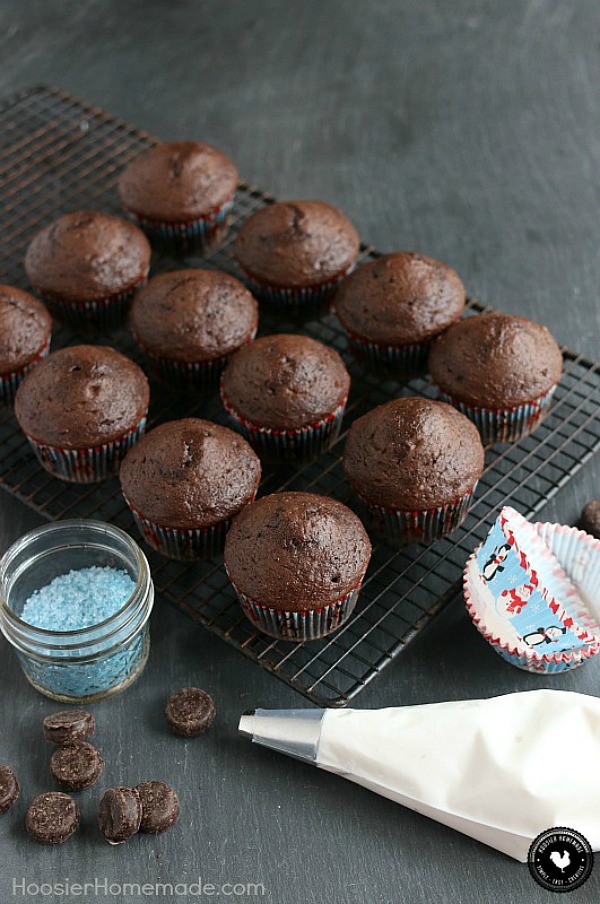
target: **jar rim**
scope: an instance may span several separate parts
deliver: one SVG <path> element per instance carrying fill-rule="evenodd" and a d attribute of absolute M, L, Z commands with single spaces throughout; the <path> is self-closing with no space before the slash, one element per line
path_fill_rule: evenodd
<path fill-rule="evenodd" d="M 118 620 L 130 607 L 132 602 L 146 590 L 151 582 L 150 568 L 145 555 L 134 539 L 122 529 L 112 524 L 95 519 L 66 519 L 41 525 L 23 535 L 8 548 L 0 560 L 0 619 L 11 623 L 16 627 L 41 638 L 51 639 L 80 638 L 79 642 L 73 646 L 81 647 L 95 643 L 94 639 L 85 641 L 86 634 L 92 634 Z M 59 533 L 72 529 L 88 530 L 105 533 L 124 542 L 134 556 L 137 564 L 137 580 L 133 590 L 124 603 L 116 612 L 99 622 L 77 629 L 65 631 L 56 631 L 38 627 L 22 619 L 12 610 L 4 596 L 2 585 L 7 568 L 18 553 L 40 536 Z"/>

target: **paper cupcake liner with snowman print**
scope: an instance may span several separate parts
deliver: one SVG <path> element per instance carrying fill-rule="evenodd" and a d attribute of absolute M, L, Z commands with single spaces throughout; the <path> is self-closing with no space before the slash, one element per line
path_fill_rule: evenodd
<path fill-rule="evenodd" d="M 17 390 L 24 378 L 36 364 L 48 355 L 50 347 L 50 338 L 30 363 L 14 371 L 8 372 L 0 375 L 0 403 L 11 405 L 14 401 Z"/>
<path fill-rule="evenodd" d="M 511 507 L 503 508 L 485 541 L 468 560 L 464 575 L 464 591 L 468 611 L 479 631 L 501 657 L 517 667 L 540 674 L 551 674 L 578 666 L 600 651 L 600 633 L 598 604 L 600 581 L 600 542 L 576 529 L 554 524 L 530 524 Z"/>
<path fill-rule="evenodd" d="M 226 203 L 202 216 L 188 221 L 163 221 L 148 219 L 129 210 L 126 210 L 132 220 L 142 229 L 151 240 L 160 244 L 179 246 L 189 246 L 202 250 L 221 240 L 226 235 L 229 217 L 234 205 L 234 196 Z"/>
<path fill-rule="evenodd" d="M 478 427 L 484 446 L 497 442 L 514 442 L 532 433 L 544 419 L 549 411 L 556 388 L 556 383 L 544 394 L 538 398 L 526 404 L 505 408 L 485 408 L 468 405 L 456 399 L 443 391 L 439 391 L 439 399 L 452 405 L 471 420 Z"/>

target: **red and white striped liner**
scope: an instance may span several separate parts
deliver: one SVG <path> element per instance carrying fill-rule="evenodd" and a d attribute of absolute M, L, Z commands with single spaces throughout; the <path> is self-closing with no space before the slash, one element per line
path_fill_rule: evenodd
<path fill-rule="evenodd" d="M 430 543 L 454 530 L 462 523 L 468 512 L 477 486 L 477 481 L 469 492 L 458 500 L 433 509 L 410 512 L 373 505 L 358 493 L 356 494 L 374 516 L 376 528 L 380 529 L 384 537 L 391 543 Z"/>
<path fill-rule="evenodd" d="M 549 411 L 557 385 L 556 383 L 546 393 L 526 404 L 504 408 L 486 408 L 469 405 L 458 400 L 438 387 L 440 400 L 451 404 L 472 421 L 478 427 L 484 446 L 497 442 L 513 442 L 527 436 L 535 430 L 543 420 Z"/>
<path fill-rule="evenodd" d="M 305 460 L 316 457 L 330 446 L 339 435 L 348 399 L 347 395 L 334 411 L 313 424 L 298 428 L 274 428 L 262 427 L 247 420 L 238 414 L 226 397 L 221 382 L 220 393 L 222 402 L 234 426 L 252 446 L 256 451 L 279 460 L 289 458 Z"/>
<path fill-rule="evenodd" d="M 49 351 L 51 338 L 48 338 L 47 342 L 37 355 L 26 365 L 19 369 L 8 373 L 0 374 L 0 402 L 9 405 L 13 403 L 18 387 L 24 378 L 37 363 L 47 356 Z"/>
<path fill-rule="evenodd" d="M 579 666 L 600 651 L 600 637 L 596 618 L 580 599 L 575 589 L 567 592 L 570 608 L 568 609 L 552 597 L 547 603 L 557 619 L 577 635 L 587 646 L 554 654 L 540 653 L 534 649 L 521 651 L 512 643 L 486 627 L 476 599 L 476 591 L 471 587 L 469 575 L 471 564 L 476 562 L 479 545 L 467 560 L 463 575 L 463 590 L 467 610 L 478 631 L 505 660 L 522 669 L 536 673 L 547 674 L 555 673 Z M 580 530 L 564 525 L 542 522 L 531 525 L 541 542 L 535 548 L 539 555 L 552 560 L 553 572 L 558 578 L 575 581 L 578 587 L 585 591 L 588 598 L 597 597 L 600 586 L 600 541 Z M 507 540 L 522 554 L 527 570 L 531 575 L 531 565 L 528 557 L 516 543 L 513 531 L 506 531 Z M 502 523 L 506 524 L 506 514 L 501 513 Z"/>

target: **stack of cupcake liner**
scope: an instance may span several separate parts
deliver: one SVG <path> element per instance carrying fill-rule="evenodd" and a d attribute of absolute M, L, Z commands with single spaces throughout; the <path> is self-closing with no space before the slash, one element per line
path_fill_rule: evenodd
<path fill-rule="evenodd" d="M 468 611 L 478 630 L 502 658 L 521 669 L 541 674 L 553 674 L 579 666 L 600 651 L 600 541 L 577 529 L 558 524 L 544 523 L 531 524 L 511 507 L 505 507 L 501 511 L 485 541 L 470 557 L 464 570 L 464 594 Z"/>

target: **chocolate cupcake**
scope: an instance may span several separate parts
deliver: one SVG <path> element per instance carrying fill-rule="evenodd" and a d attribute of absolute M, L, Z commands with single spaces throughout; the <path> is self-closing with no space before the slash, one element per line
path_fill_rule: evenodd
<path fill-rule="evenodd" d="M 34 289 L 41 294 L 52 312 L 59 317 L 81 325 L 91 322 L 103 329 L 114 328 L 122 320 L 135 289 L 146 280 L 150 265 L 151 251 L 149 243 L 142 232 L 130 223 L 117 217 L 96 211 L 78 211 L 61 216 L 38 232 L 29 243 L 25 260 L 27 274 Z"/>
<path fill-rule="evenodd" d="M 133 514 L 138 527 L 148 544 L 166 556 L 177 559 L 194 559 L 213 555 L 221 551 L 230 520 L 255 497 L 261 474 L 260 461 L 248 444 L 233 431 L 208 421 L 190 418 L 163 424 L 150 431 L 140 443 L 130 450 L 121 467 L 120 477 L 123 494 Z"/>
<path fill-rule="evenodd" d="M 160 376 L 180 385 L 203 389 L 216 385 L 229 355 L 237 349 L 254 338 L 258 324 L 258 306 L 254 298 L 242 283 L 225 273 L 210 270 L 190 269 L 166 273 L 152 278 L 135 296 L 130 313 L 129 324 L 134 337 Z"/>
<path fill-rule="evenodd" d="M 342 285 L 336 297 L 336 310 L 342 326 L 349 335 L 351 346 L 366 363 L 377 367 L 382 366 L 403 372 L 417 370 L 426 362 L 430 341 L 461 317 L 465 304 L 465 289 L 458 275 L 449 267 L 423 255 L 407 252 L 399 252 L 380 257 L 361 266 Z"/>
<path fill-rule="evenodd" d="M 143 372 L 134 362 L 110 347 L 82 345 L 62 349 L 51 354 L 31 371 L 20 385 L 15 402 L 16 417 L 43 467 L 56 477 L 72 482 L 85 483 L 103 480 L 116 471 L 126 452 L 144 432 L 149 400 L 148 382 Z"/>
<path fill-rule="evenodd" d="M 432 344 L 429 360 L 429 369 L 443 400 L 450 402 L 475 423 L 485 444 L 501 441 L 515 441 L 532 432 L 540 423 L 547 413 L 562 372 L 562 353 L 547 327 L 522 317 L 497 312 L 467 318 L 455 324 Z"/>
<path fill-rule="evenodd" d="M 323 637 L 340 627 L 352 614 L 371 555 L 371 544 L 360 519 L 342 503 L 331 498 L 309 493 L 286 492 L 274 494 L 260 499 L 249 506 L 234 520 L 225 544 L 225 567 L 248 619 L 263 632 L 278 638 L 301 641 Z"/>
<path fill-rule="evenodd" d="M 232 356 L 221 380 L 221 399 L 234 424 L 257 450 L 272 458 L 312 458 L 330 446 L 339 433 L 349 391 L 350 377 L 338 353 L 333 349 L 305 336 L 293 334 L 280 334 L 261 338 L 242 348 Z"/>
<path fill-rule="evenodd" d="M 51 318 L 46 308 L 32 295 L 7 285 L 0 285 L 0 402 L 12 403 L 18 387 L 27 372 L 48 353 L 50 345 L 52 326 Z"/>
<path fill-rule="evenodd" d="M 456 528 L 466 515 L 484 464 L 484 451 L 478 432 L 470 421 L 449 405 L 423 398 L 399 398 L 379 406 L 354 422 L 349 432 L 343 456 L 343 467 L 349 483 L 374 516 L 375 524 L 391 542 L 430 542 Z"/>
<path fill-rule="evenodd" d="M 120 177 L 118 189 L 122 205 L 153 239 L 204 245 L 221 236 L 225 229 L 228 215 L 232 208 L 238 181 L 238 174 L 235 165 L 224 153 L 205 143 L 193 141 L 176 141 L 161 143 L 145 151 L 128 165 Z"/>
<path fill-rule="evenodd" d="M 249 286 L 255 295 L 264 300 L 287 304 L 301 308 L 308 304 L 319 303 L 330 297 L 341 281 L 353 268 L 359 249 L 359 237 L 353 226 L 341 211 L 327 203 L 315 201 L 290 201 L 270 204 L 260 209 L 249 217 L 242 226 L 236 239 L 234 250 L 236 258 Z"/>

